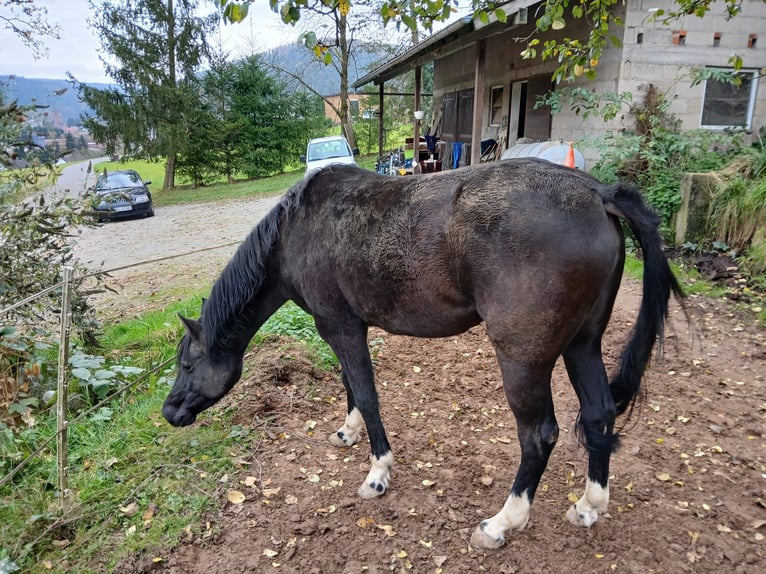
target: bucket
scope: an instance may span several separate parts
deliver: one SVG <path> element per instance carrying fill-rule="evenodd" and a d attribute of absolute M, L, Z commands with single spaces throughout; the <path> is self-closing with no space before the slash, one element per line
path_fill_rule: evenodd
<path fill-rule="evenodd" d="M 570 144 L 562 141 L 547 141 L 542 142 L 518 144 L 510 147 L 502 153 L 501 159 L 528 157 L 544 159 L 558 164 L 565 165 Z M 575 167 L 580 170 L 585 171 L 585 159 L 581 152 L 574 148 Z"/>

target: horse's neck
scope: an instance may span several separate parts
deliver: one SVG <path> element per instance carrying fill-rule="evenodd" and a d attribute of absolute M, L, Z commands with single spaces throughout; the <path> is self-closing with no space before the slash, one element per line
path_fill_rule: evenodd
<path fill-rule="evenodd" d="M 219 345 L 220 350 L 242 354 L 244 353 L 250 341 L 259 329 L 287 300 L 280 289 L 266 282 L 246 305 L 238 313 L 233 311 L 227 316 L 217 317 L 219 322 L 211 326 L 214 334 L 211 343 Z"/>

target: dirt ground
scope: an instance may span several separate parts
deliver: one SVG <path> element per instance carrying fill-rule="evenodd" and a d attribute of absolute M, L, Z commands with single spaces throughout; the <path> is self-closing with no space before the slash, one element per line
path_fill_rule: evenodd
<path fill-rule="evenodd" d="M 300 346 L 275 337 L 248 353 L 244 377 L 218 408 L 235 409 L 235 423 L 249 430 L 235 471 L 223 478 L 215 494 L 221 508 L 182 535 L 183 544 L 163 554 L 162 563 L 144 555 L 122 563 L 118 572 L 220 573 L 243 572 L 281 572 L 323 574 L 396 572 L 461 573 L 656 572 L 766 572 L 766 331 L 755 324 L 752 311 L 728 299 L 691 298 L 692 325 L 674 304 L 663 356 L 655 359 L 645 378 L 646 395 L 629 420 L 622 420 L 622 446 L 612 459 L 610 511 L 590 529 L 576 528 L 563 518 L 573 498 L 583 494 L 587 457 L 573 435 L 578 404 L 561 364 L 553 374 L 554 397 L 561 434 L 536 496 L 527 529 L 509 536 L 506 546 L 495 552 L 474 551 L 467 542 L 474 527 L 503 506 L 520 458 L 514 422 L 505 401 L 493 350 L 481 326 L 457 337 L 431 340 L 394 336 L 375 330 L 370 335 L 383 418 L 396 457 L 390 489 L 382 498 L 360 500 L 355 494 L 368 469 L 369 445 L 365 438 L 352 448 L 334 448 L 326 438 L 344 423 L 345 401 L 338 373 L 317 372 Z M 121 315 L 135 312 L 135 296 L 155 294 L 155 305 L 180 282 L 209 284 L 232 252 L 223 248 L 177 262 L 138 267 L 113 275 L 118 294 L 102 298 L 104 313 Z M 148 220 L 116 223 L 82 233 L 80 252 L 104 254 L 105 247 L 139 237 L 156 245 L 156 256 L 200 215 L 192 205 Z M 639 283 L 625 280 L 603 345 L 607 368 L 614 366 L 636 315 L 641 292 Z M 230 238 L 223 231 L 242 226 L 243 204 L 217 211 L 221 242 Z M 189 248 L 200 245 L 194 233 L 188 233 Z"/>

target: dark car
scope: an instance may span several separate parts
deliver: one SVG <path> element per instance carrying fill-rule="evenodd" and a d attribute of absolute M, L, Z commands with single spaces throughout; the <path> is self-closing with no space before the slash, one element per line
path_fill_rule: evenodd
<path fill-rule="evenodd" d="M 135 170 L 119 170 L 104 173 L 99 175 L 93 190 L 92 206 L 95 219 L 99 221 L 140 216 L 150 217 L 155 216 L 151 194 L 147 187 L 151 182 L 144 182 Z"/>

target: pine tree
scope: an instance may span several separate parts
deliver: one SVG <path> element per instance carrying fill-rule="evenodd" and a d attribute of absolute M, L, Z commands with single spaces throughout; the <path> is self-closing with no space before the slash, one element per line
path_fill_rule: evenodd
<path fill-rule="evenodd" d="M 198 0 L 103 0 L 99 6 L 91 2 L 92 16 L 89 22 L 99 36 L 104 52 L 109 56 L 102 58 L 106 73 L 116 82 L 116 87 L 101 90 L 75 81 L 81 97 L 94 112 L 84 117 L 84 126 L 89 129 L 95 140 L 106 145 L 108 154 L 113 154 L 121 147 L 126 155 L 146 159 L 165 158 L 166 166 L 163 188 L 174 188 L 176 160 L 187 139 L 187 119 L 194 116 L 194 106 L 199 100 L 196 93 L 196 74 L 206 57 L 206 35 L 215 24 L 216 16 L 202 17 L 197 15 Z"/>

